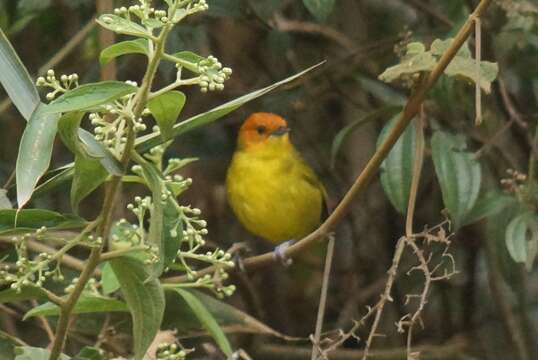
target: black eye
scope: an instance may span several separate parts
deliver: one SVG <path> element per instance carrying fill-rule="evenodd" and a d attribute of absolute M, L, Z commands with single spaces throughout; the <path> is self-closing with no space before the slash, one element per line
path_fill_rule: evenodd
<path fill-rule="evenodd" d="M 258 126 L 256 130 L 257 130 L 258 134 L 262 135 L 266 133 L 267 129 L 265 126 Z"/>

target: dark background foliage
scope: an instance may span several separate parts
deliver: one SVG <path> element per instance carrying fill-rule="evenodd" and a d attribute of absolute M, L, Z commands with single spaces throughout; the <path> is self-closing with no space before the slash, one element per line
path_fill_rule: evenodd
<path fill-rule="evenodd" d="M 187 90 L 188 103 L 182 116 L 187 117 L 288 76 L 324 59 L 328 62 L 315 73 L 246 106 L 218 122 L 177 139 L 169 155 L 200 158 L 182 171 L 195 181 L 183 201 L 201 209 L 209 225 L 209 242 L 227 248 L 237 242 L 248 242 L 251 253 L 259 253 L 270 248 L 243 231 L 226 204 L 224 178 L 234 147 L 238 125 L 253 111 L 271 111 L 289 119 L 293 141 L 324 182 L 334 205 L 338 202 L 373 153 L 380 130 L 389 118 L 382 118 L 362 126 L 351 134 L 331 167 L 331 145 L 338 132 L 348 124 L 381 107 L 402 103 L 410 91 L 401 85 L 386 85 L 376 78 L 387 67 L 396 63 L 402 46 L 410 40 L 426 43 L 453 35 L 477 3 L 473 0 L 338 0 L 325 22 L 314 17 L 301 1 L 277 0 L 211 0 L 209 13 L 193 17 L 170 36 L 170 48 L 195 51 L 205 56 L 212 54 L 235 71 L 224 92 L 201 96 L 197 87 Z M 517 327 L 532 358 L 538 349 L 538 294 L 536 270 L 527 272 L 509 258 L 503 241 L 508 215 L 505 211 L 496 217 L 461 228 L 453 237 L 452 249 L 459 273 L 450 280 L 435 283 L 423 317 L 424 330 L 416 330 L 415 344 L 437 346 L 432 358 L 516 359 L 512 327 Z M 474 127 L 474 86 L 446 78 L 437 84 L 425 105 L 428 129 L 442 129 L 465 135 L 472 151 L 479 151 L 483 175 L 482 192 L 498 189 L 507 169 L 527 172 L 534 130 L 538 113 L 538 17 L 512 18 L 506 11 L 522 1 L 499 0 L 490 8 L 483 22 L 484 59 L 499 62 L 500 74 L 490 96 L 484 96 L 484 126 Z M 365 312 L 365 306 L 375 303 L 381 293 L 397 239 L 404 233 L 404 217 L 393 209 L 376 178 L 336 230 L 337 244 L 324 329 L 346 329 Z M 229 301 L 286 335 L 307 337 L 314 327 L 321 280 L 321 264 L 300 262 L 288 269 L 273 266 L 251 274 L 232 278 L 239 290 Z M 0 22 L 31 74 L 36 74 L 96 13 L 94 0 L 0 0 Z M 424 280 L 419 276 L 400 276 L 394 292 L 394 302 L 388 304 L 379 330 L 387 336 L 376 339 L 376 347 L 384 349 L 405 347 L 405 337 L 397 333 L 394 323 L 407 312 L 405 294 L 417 292 Z M 58 73 L 78 72 L 82 82 L 97 81 L 101 75 L 97 59 L 101 41 L 95 28 L 56 68 Z M 417 200 L 416 229 L 443 221 L 441 192 L 428 154 Z M 25 124 L 12 106 L 0 113 L 0 180 L 5 182 L 14 167 L 18 143 Z M 0 312 L 1 327 L 33 344 L 47 345 L 34 321 L 22 322 L 6 312 Z M 144 67 L 143 58 L 135 55 L 118 59 L 117 79 L 140 80 Z M 34 206 L 70 212 L 67 185 L 33 201 Z M 233 337 L 236 344 L 255 354 L 259 338 L 240 334 Z M 91 217 L 98 208 L 103 194 L 97 193 L 82 204 L 82 213 Z M 276 358 L 299 350 L 286 347 L 278 340 L 268 339 L 284 353 L 261 353 L 254 358 Z M 53 157 L 55 168 L 72 160 L 59 141 Z M 173 68 L 162 67 L 155 86 L 163 85 L 173 80 Z M 84 326 L 91 328 L 93 319 L 81 317 L 72 338 L 84 337 Z M 343 348 L 358 349 L 364 345 L 348 340 Z M 360 338 L 367 337 L 368 325 L 357 331 Z M 411 266 L 412 256 L 404 259 L 404 266 Z M 126 203 L 130 197 L 128 188 L 122 201 Z"/>

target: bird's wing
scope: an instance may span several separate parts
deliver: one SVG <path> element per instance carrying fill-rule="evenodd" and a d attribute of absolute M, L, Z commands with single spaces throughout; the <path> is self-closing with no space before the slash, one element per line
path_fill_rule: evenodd
<path fill-rule="evenodd" d="M 326 219 L 329 215 L 328 196 L 327 192 L 324 186 L 315 173 L 307 163 L 301 158 L 301 174 L 304 180 L 311 185 L 320 191 L 322 195 L 324 205 L 322 211 L 322 217 L 321 215 L 322 220 Z"/>

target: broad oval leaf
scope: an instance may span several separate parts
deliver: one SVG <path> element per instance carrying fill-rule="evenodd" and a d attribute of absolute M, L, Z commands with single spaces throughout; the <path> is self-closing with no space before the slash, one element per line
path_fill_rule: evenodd
<path fill-rule="evenodd" d="M 77 154 L 83 151 L 80 147 L 80 141 L 78 137 L 78 130 L 80 126 L 81 121 L 84 115 L 84 112 L 69 112 L 62 115 L 58 123 L 58 133 L 61 139 L 64 144 L 73 154 Z"/>
<path fill-rule="evenodd" d="M 129 310 L 127 306 L 124 302 L 114 299 L 95 295 L 88 295 L 84 294 L 78 300 L 73 310 L 73 314 L 81 314 L 103 312 L 128 312 Z M 55 304 L 50 302 L 45 303 L 33 308 L 25 314 L 23 320 L 37 316 L 59 316 L 60 312 L 60 308 Z"/>
<path fill-rule="evenodd" d="M 57 130 L 57 126 L 59 118 L 59 114 L 47 113 L 47 105 L 40 104 L 30 118 L 22 136 L 16 166 L 16 177 L 17 197 L 18 207 L 22 208 L 30 199 L 40 178 L 44 175 L 49 166 L 52 155 L 53 145 Z"/>
<path fill-rule="evenodd" d="M 529 244 L 536 235 L 535 224 L 535 217 L 530 213 L 523 213 L 515 217 L 507 226 L 505 238 L 507 248 L 510 255 L 515 262 L 526 263 L 529 255 Z"/>
<path fill-rule="evenodd" d="M 150 38 L 151 34 L 145 28 L 138 24 L 124 18 L 120 16 L 111 14 L 103 14 L 96 20 L 98 24 L 107 29 L 115 32 L 121 34 Z"/>
<path fill-rule="evenodd" d="M 227 357 L 231 356 L 233 351 L 229 342 L 225 334 L 211 313 L 206 308 L 204 305 L 196 296 L 189 292 L 180 288 L 173 289 L 182 297 L 196 316 L 202 325 L 214 339 L 220 348 Z"/>
<path fill-rule="evenodd" d="M 500 193 L 497 191 L 491 191 L 479 197 L 471 211 L 468 214 L 465 220 L 463 225 L 471 224 L 476 222 L 482 219 L 490 217 L 497 214 L 509 206 L 516 205 L 517 201 L 514 197 Z"/>
<path fill-rule="evenodd" d="M 250 93 L 216 107 L 204 113 L 196 115 L 177 124 L 173 127 L 172 134 L 174 138 L 182 134 L 212 122 L 232 112 L 246 103 L 266 94 L 271 91 L 302 76 L 325 63 L 321 62 L 296 74 L 269 86 Z M 138 138 L 136 142 L 138 151 L 143 153 L 152 148 L 164 142 L 159 133 L 152 133 Z"/>
<path fill-rule="evenodd" d="M 60 229 L 79 228 L 85 226 L 87 222 L 83 219 L 72 215 L 63 215 L 59 213 L 43 209 L 23 209 L 19 210 L 13 209 L 2 209 L 0 212 L 0 234 L 4 235 L 8 233 L 17 233 L 33 231 L 44 226 L 48 229 Z"/>
<path fill-rule="evenodd" d="M 46 349 L 34 347 L 26 346 L 16 347 L 15 350 L 16 355 L 15 360 L 49 360 L 50 356 L 50 351 Z M 59 357 L 60 360 L 69 360 L 72 358 L 62 353 Z"/>
<path fill-rule="evenodd" d="M 174 54 L 165 58 L 167 60 L 172 61 L 180 65 L 190 71 L 197 73 L 198 71 L 198 63 L 205 59 L 205 58 L 193 52 L 189 51 L 182 51 Z"/>
<path fill-rule="evenodd" d="M 413 173 L 413 167 L 415 155 L 416 139 L 415 122 L 413 121 L 406 129 L 395 144 L 381 165 L 380 170 L 380 175 L 381 183 L 385 193 L 396 210 L 402 214 L 406 214 Z M 392 118 L 382 130 L 377 142 L 377 148 L 381 145 L 388 135 L 400 117 L 399 114 Z"/>
<path fill-rule="evenodd" d="M 121 287 L 117 279 L 109 262 L 106 262 L 103 266 L 101 272 L 101 284 L 104 295 L 108 295 L 116 291 Z"/>
<path fill-rule="evenodd" d="M 150 275 L 145 269 L 141 262 L 127 257 L 123 257 L 109 261 L 121 286 L 121 291 L 129 308 L 133 322 L 134 352 L 135 356 L 135 360 L 142 360 L 148 348 L 159 330 L 163 318 L 165 303 L 164 294 L 160 282 L 156 279 L 147 280 Z"/>
<path fill-rule="evenodd" d="M 455 229 L 457 229 L 463 225 L 476 203 L 480 189 L 481 183 L 481 168 L 479 162 L 475 160 L 472 153 L 466 151 L 466 145 L 464 139 L 445 132 L 437 131 L 433 136 L 431 141 L 432 155 L 435 169 L 441 188 L 444 205 L 452 218 Z"/>
<path fill-rule="evenodd" d="M 48 113 L 56 113 L 88 110 L 93 109 L 101 105 L 109 103 L 122 97 L 134 93 L 138 88 L 124 82 L 111 80 L 95 83 L 91 83 L 82 85 L 67 92 L 50 103 L 45 111 Z"/>
<path fill-rule="evenodd" d="M 335 4 L 335 0 L 303 0 L 304 5 L 309 11 L 318 21 L 322 22 L 326 21 L 326 20 L 331 13 L 333 9 Z"/>
<path fill-rule="evenodd" d="M 36 88 L 28 72 L 10 43 L 3 31 L 0 28 L 0 81 L 9 97 L 18 110 L 25 119 L 29 120 L 34 111 L 40 102 L 40 99 Z"/>
<path fill-rule="evenodd" d="M 148 44 L 146 39 L 135 39 L 137 40 L 132 40 L 120 42 L 112 45 L 103 50 L 100 55 L 100 61 L 101 65 L 105 65 L 113 59 L 123 55 L 130 54 L 139 54 L 148 55 Z"/>
<path fill-rule="evenodd" d="M 172 134 L 173 127 L 181 112 L 185 104 L 186 98 L 185 94 L 179 91 L 170 91 L 160 95 L 150 100 L 147 104 L 148 108 L 154 117 L 160 130 L 160 133 L 164 140 L 168 140 L 173 137 L 173 132 Z"/>

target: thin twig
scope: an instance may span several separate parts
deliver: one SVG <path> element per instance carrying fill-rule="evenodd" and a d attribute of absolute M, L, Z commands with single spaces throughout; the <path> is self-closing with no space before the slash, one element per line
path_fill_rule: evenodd
<path fill-rule="evenodd" d="M 424 108 L 422 105 L 420 113 L 415 122 L 416 143 L 415 150 L 413 173 L 411 186 L 409 196 L 406 219 L 406 235 L 408 238 L 412 236 L 413 232 L 413 222 L 417 196 L 421 173 L 423 164 L 424 154 L 424 133 L 425 115 Z"/>
<path fill-rule="evenodd" d="M 328 288 L 330 277 L 331 267 L 334 253 L 334 249 L 335 239 L 333 234 L 331 234 L 328 242 L 326 258 L 323 276 L 322 286 L 318 311 L 314 335 L 313 340 L 313 346 L 311 360 L 317 360 L 318 350 L 317 346 L 319 345 L 323 324 L 324 317 L 326 306 Z"/>

